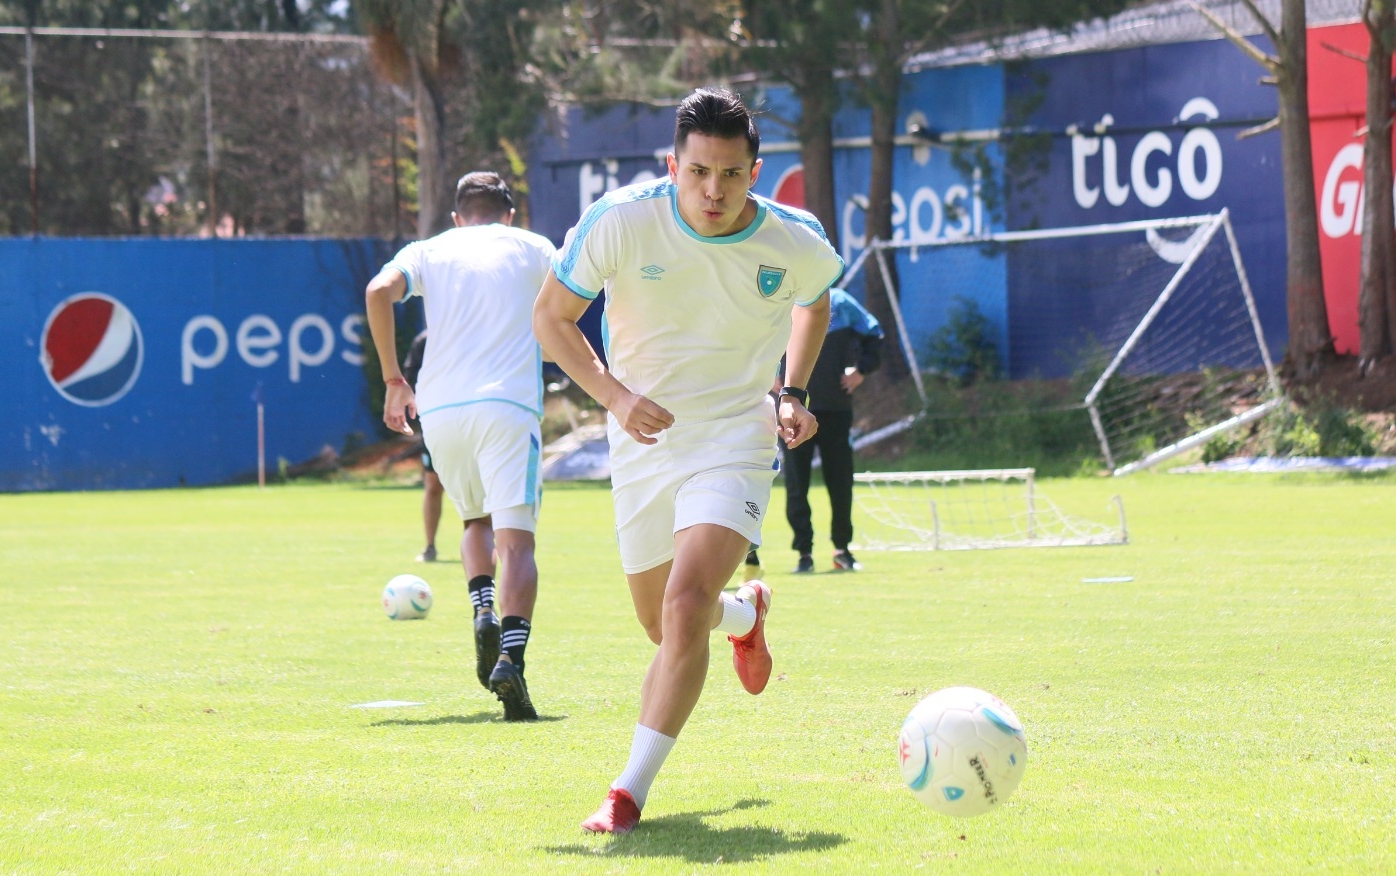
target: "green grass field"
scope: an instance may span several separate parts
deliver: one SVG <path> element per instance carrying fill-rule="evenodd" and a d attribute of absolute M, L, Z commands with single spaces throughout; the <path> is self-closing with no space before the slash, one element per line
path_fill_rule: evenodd
<path fill-rule="evenodd" d="M 769 624 L 777 675 L 760 698 L 742 693 L 719 636 L 705 696 L 653 789 L 641 828 L 626 838 L 591 837 L 578 829 L 623 765 L 651 647 L 634 620 L 615 551 L 608 491 L 566 486 L 548 491 L 540 537 L 541 592 L 529 654 L 529 684 L 543 721 L 509 725 L 474 677 L 468 598 L 458 564 L 417 565 L 419 494 L 414 488 L 343 485 L 0 496 L 0 873 L 646 873 L 1393 873 L 1396 856 L 1396 478 L 1153 475 L 1117 481 L 1082 478 L 1040 484 L 1065 511 L 1108 518 L 1109 495 L 1123 494 L 1133 543 L 1122 547 L 863 555 L 864 573 L 794 577 L 783 519 L 768 520 L 764 554 L 775 596 Z M 1002 809 L 975 820 L 952 820 L 921 807 L 901 785 L 894 748 L 901 721 L 920 696 L 951 683 L 983 686 L 1007 700 L 1026 725 L 1030 756 L 1024 783 Z M 384 581 L 407 570 L 423 573 L 437 597 L 428 621 L 389 622 L 377 604 Z M 424 701 L 416 708 L 361 710 L 351 705 L 387 699 Z M 1083 578 L 1126 576 L 1131 582 L 1084 584 Z"/>

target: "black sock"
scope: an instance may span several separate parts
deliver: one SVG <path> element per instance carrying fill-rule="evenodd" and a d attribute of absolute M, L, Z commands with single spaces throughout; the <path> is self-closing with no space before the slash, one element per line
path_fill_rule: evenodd
<path fill-rule="evenodd" d="M 753 548 L 748 554 L 745 561 L 747 565 L 757 566 L 760 564 L 756 549 Z"/>
<path fill-rule="evenodd" d="M 509 657 L 511 662 L 522 672 L 524 668 L 524 654 L 531 629 L 531 624 L 530 620 L 517 616 L 506 616 L 501 619 L 501 648 Z"/>
<path fill-rule="evenodd" d="M 483 609 L 493 612 L 494 604 L 494 581 L 491 575 L 481 575 L 470 579 L 468 583 L 469 593 L 472 604 L 477 611 Z"/>

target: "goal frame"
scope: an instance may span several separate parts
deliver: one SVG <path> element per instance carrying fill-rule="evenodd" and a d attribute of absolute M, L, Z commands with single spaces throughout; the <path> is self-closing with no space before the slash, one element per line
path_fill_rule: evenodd
<path fill-rule="evenodd" d="M 1204 444 L 1216 436 L 1259 419 L 1285 404 L 1284 390 L 1268 346 L 1227 207 L 1219 212 L 1185 217 L 995 233 L 951 240 L 921 241 L 885 241 L 874 238 L 849 268 L 842 282 L 849 283 L 872 257 L 879 271 L 896 326 L 900 345 L 924 410 L 928 403 L 920 369 L 886 258 L 887 250 L 914 250 L 981 244 L 996 244 L 1188 228 L 1199 229 L 1192 239 L 1192 249 L 1079 405 L 1087 411 L 1106 466 L 1115 477 L 1139 471 Z M 1219 231 L 1223 232 L 1266 375 L 1268 396 L 1259 404 L 1150 453 L 1138 460 L 1120 463 L 1108 437 L 1098 406 L 1101 394 Z"/>
<path fill-rule="evenodd" d="M 933 499 L 927 501 L 926 516 L 911 522 L 887 508 L 876 508 L 855 491 L 855 503 L 862 512 L 887 530 L 899 530 L 911 536 L 894 541 L 881 539 L 854 544 L 861 551 L 922 551 L 1119 545 L 1128 544 L 1128 532 L 1122 498 L 1116 494 L 1111 500 L 1118 516 L 1114 528 L 1094 521 L 1079 521 L 1064 514 L 1037 488 L 1034 468 L 880 472 L 863 472 L 854 474 L 854 483 L 869 486 L 875 494 L 877 484 L 910 488 L 919 483 L 945 485 L 963 482 L 999 482 L 1006 491 L 1011 481 L 1018 480 L 1023 484 L 1022 526 L 1013 523 L 1015 531 L 1012 535 L 969 536 L 943 532 L 937 501 Z"/>

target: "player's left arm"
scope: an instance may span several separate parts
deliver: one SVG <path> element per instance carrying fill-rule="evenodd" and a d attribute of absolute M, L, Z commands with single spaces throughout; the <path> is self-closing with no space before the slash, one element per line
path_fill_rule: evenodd
<path fill-rule="evenodd" d="M 792 312 L 792 329 L 785 356 L 785 385 L 806 389 L 826 334 L 830 320 L 830 296 L 822 293 L 817 300 L 807 305 L 797 305 Z M 816 419 L 799 399 L 783 395 L 779 400 L 778 414 L 780 433 L 787 446 L 793 448 L 805 442 L 816 433 L 818 426 Z"/>
<path fill-rule="evenodd" d="M 414 434 L 406 421 L 417 416 L 414 392 L 403 375 L 398 360 L 394 305 L 404 297 L 408 289 L 407 279 L 399 269 L 390 265 L 384 268 L 368 284 L 365 294 L 366 315 L 371 335 L 380 360 L 381 371 L 386 385 L 383 420 L 390 429 L 403 434 Z"/>

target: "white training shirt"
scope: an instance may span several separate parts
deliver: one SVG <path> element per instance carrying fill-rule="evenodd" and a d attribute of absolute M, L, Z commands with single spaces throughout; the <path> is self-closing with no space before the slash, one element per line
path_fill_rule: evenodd
<path fill-rule="evenodd" d="M 757 216 L 744 231 L 725 237 L 704 237 L 693 230 L 678 213 L 676 185 L 666 178 L 619 188 L 594 203 L 568 235 L 553 264 L 554 275 L 574 293 L 589 300 L 606 290 L 603 336 L 610 371 L 627 387 L 669 410 L 679 425 L 737 415 L 765 402 L 790 337 L 792 306 L 813 304 L 840 275 L 843 264 L 812 214 L 756 196 Z"/>
<path fill-rule="evenodd" d="M 409 296 L 421 295 L 430 338 L 415 390 L 419 417 L 449 407 L 488 401 L 504 401 L 543 416 L 542 355 L 532 331 L 532 311 L 556 248 L 542 235 L 498 223 L 453 228 L 424 241 L 408 244 L 388 263 L 406 276 Z"/>

